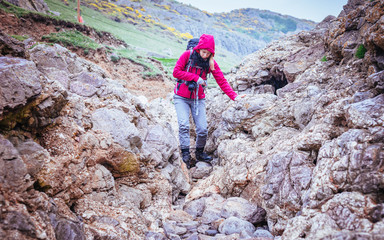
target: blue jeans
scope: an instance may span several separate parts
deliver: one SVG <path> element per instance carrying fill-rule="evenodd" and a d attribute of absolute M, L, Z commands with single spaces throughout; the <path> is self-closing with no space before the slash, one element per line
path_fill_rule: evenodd
<path fill-rule="evenodd" d="M 176 95 L 174 95 L 174 102 L 176 110 L 178 121 L 179 129 L 179 133 L 180 149 L 186 149 L 190 148 L 190 135 L 189 131 L 190 127 L 189 120 L 189 115 L 191 111 L 194 122 L 196 126 L 196 133 L 197 137 L 196 142 L 196 148 L 204 148 L 206 143 L 208 133 L 206 115 L 205 103 L 205 99 L 200 99 L 198 100 L 186 98 Z"/>

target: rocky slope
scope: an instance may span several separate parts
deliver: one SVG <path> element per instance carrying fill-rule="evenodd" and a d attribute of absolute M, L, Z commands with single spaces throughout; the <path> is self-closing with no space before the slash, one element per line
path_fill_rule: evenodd
<path fill-rule="evenodd" d="M 384 234 L 384 173 L 384 43 L 383 39 L 384 1 L 349 0 L 339 18 L 328 17 L 312 31 L 300 33 L 271 44 L 262 50 L 248 56 L 236 70 L 227 76 L 235 90 L 248 96 L 237 102 L 231 102 L 219 89 L 210 89 L 207 96 L 210 137 L 206 149 L 215 156 L 213 167 L 202 163 L 189 171 L 181 163 L 178 149 L 176 119 L 170 96 L 147 103 L 140 97 L 132 95 L 122 79 L 115 79 L 105 68 L 82 58 L 59 45 L 37 45 L 31 49 L 24 43 L 16 41 L 5 33 L 1 33 L 0 83 L 0 238 L 5 239 L 381 239 Z M 367 51 L 362 58 L 355 58 L 356 51 L 361 48 L 361 43 Z"/>
<path fill-rule="evenodd" d="M 249 56 L 229 78 L 236 90 L 247 94 L 246 100 L 232 104 L 218 91 L 213 91 L 208 96 L 213 99 L 209 105 L 211 139 L 208 147 L 220 160 L 222 165 L 188 194 L 188 200 L 193 201 L 212 189 L 223 197 L 236 196 L 246 198 L 266 210 L 268 225 L 272 233 L 282 239 L 382 239 L 384 231 L 383 211 L 384 163 L 384 94 L 383 38 L 384 2 L 350 0 L 339 18 L 327 18 L 312 31 L 303 32 L 278 42 L 273 42 L 266 48 Z M 357 58 L 355 54 L 363 44 L 366 50 L 364 58 Z"/>

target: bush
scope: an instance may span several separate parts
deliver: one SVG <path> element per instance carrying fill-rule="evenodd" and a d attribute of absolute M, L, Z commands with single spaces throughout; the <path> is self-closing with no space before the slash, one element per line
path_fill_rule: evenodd
<path fill-rule="evenodd" d="M 110 56 L 112 62 L 118 62 L 120 59 L 121 58 L 117 55 L 114 54 Z"/>
<path fill-rule="evenodd" d="M 42 39 L 53 43 L 60 43 L 66 46 L 71 46 L 83 48 L 88 48 L 95 49 L 99 47 L 99 44 L 98 44 L 92 39 L 87 36 L 76 30 L 72 30 L 68 31 L 65 31 L 57 33 L 51 33 L 47 35 L 42 36 Z"/>
<path fill-rule="evenodd" d="M 328 61 L 327 57 L 325 56 L 324 55 L 321 59 L 322 62 L 324 62 Z"/>
<path fill-rule="evenodd" d="M 365 54 L 367 51 L 367 50 L 364 46 L 363 44 L 360 44 L 357 49 L 355 55 L 357 58 L 362 59 L 364 58 Z"/>
<path fill-rule="evenodd" d="M 28 39 L 28 36 L 24 35 L 20 36 L 22 35 L 11 35 L 12 37 L 20 41 L 24 41 L 24 40 Z"/>

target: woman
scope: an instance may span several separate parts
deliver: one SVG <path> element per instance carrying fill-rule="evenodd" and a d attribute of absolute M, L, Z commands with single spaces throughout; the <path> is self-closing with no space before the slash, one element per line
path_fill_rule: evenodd
<path fill-rule="evenodd" d="M 197 46 L 193 48 L 193 51 L 186 51 L 181 55 L 176 64 L 173 72 L 173 76 L 178 79 L 177 83 L 174 90 L 174 101 L 178 119 L 180 148 L 182 152 L 182 159 L 186 164 L 188 169 L 194 166 L 192 162 L 190 154 L 189 115 L 190 110 L 196 126 L 196 133 L 197 135 L 195 156 L 198 161 L 210 162 L 213 159 L 205 153 L 204 150 L 208 133 L 205 106 L 205 95 L 204 90 L 208 73 L 211 73 L 222 90 L 227 94 L 230 99 L 234 100 L 238 96 L 233 90 L 225 78 L 217 63 L 213 59 L 215 52 L 214 36 L 203 34 L 200 38 Z"/>

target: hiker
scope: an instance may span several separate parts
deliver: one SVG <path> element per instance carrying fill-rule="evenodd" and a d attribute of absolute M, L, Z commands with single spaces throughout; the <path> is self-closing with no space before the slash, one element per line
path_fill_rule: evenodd
<path fill-rule="evenodd" d="M 233 90 L 225 78 L 214 58 L 215 50 L 214 36 L 210 35 L 202 34 L 196 46 L 191 50 L 186 51 L 181 55 L 176 64 L 173 72 L 173 76 L 178 79 L 177 83 L 174 90 L 174 102 L 177 114 L 179 129 L 179 138 L 182 155 L 182 159 L 185 163 L 188 169 L 194 166 L 190 153 L 189 115 L 190 110 L 196 127 L 196 136 L 197 134 L 195 155 L 197 161 L 211 162 L 212 158 L 204 152 L 204 149 L 208 133 L 207 124 L 205 104 L 205 95 L 204 90 L 207 85 L 207 76 L 210 72 L 220 87 L 228 96 L 231 100 L 235 100 L 238 96 Z"/>

